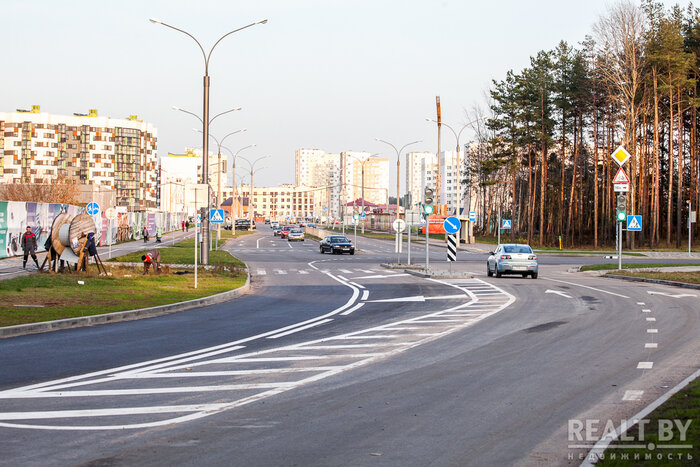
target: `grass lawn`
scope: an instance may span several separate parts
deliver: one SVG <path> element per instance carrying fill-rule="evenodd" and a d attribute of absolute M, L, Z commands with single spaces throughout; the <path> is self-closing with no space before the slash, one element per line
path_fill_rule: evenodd
<path fill-rule="evenodd" d="M 616 274 L 644 278 L 688 283 L 695 284 L 700 284 L 700 272 L 636 272 L 623 271 L 615 273 Z"/>
<path fill-rule="evenodd" d="M 653 268 L 676 267 L 689 266 L 700 266 L 700 261 L 695 263 L 645 263 L 641 264 L 637 263 L 630 263 L 622 265 L 623 270 L 626 269 Z M 589 271 L 608 270 L 617 269 L 617 265 L 613 264 L 594 264 L 592 265 L 585 265 L 581 267 L 580 271 Z"/>
<path fill-rule="evenodd" d="M 107 265 L 107 270 L 113 275 L 99 277 L 93 264 L 88 277 L 84 273 L 62 274 L 38 274 L 0 281 L 0 326 L 5 326 L 100 314 L 167 304 L 199 298 L 238 288 L 246 282 L 246 273 L 238 271 L 227 271 L 223 268 L 198 272 L 198 288 L 194 290 L 194 275 L 191 270 L 181 276 L 165 265 L 162 274 L 142 276 L 142 266 L 127 268 L 112 268 Z M 80 285 L 77 281 L 83 281 L 85 285 Z"/>
<path fill-rule="evenodd" d="M 161 262 L 167 264 L 194 264 L 194 239 L 188 239 L 175 244 L 173 246 L 160 248 L 161 258 Z M 232 256 L 227 252 L 223 250 L 214 250 L 209 252 L 209 264 L 221 266 L 245 267 L 245 264 Z M 153 244 L 144 244 L 144 249 L 136 252 L 113 258 L 108 261 L 115 262 L 134 262 L 141 263 L 141 256 L 153 248 Z M 197 262 L 200 263 L 199 252 Z M 222 231 L 222 241 L 224 239 Z M 235 235 L 239 236 L 240 232 Z"/>
<path fill-rule="evenodd" d="M 618 440 L 611 445 L 638 444 L 644 444 L 648 447 L 651 442 L 656 446 L 681 445 L 692 445 L 691 449 L 656 448 L 652 450 L 646 449 L 607 449 L 604 454 L 607 459 L 596 464 L 598 466 L 640 466 L 644 465 L 665 466 L 696 466 L 700 457 L 700 379 L 696 379 L 648 416 L 649 423 L 645 425 L 644 436 L 640 443 L 639 424 L 627 431 L 627 437 L 633 437 L 635 441 L 622 442 Z M 659 420 L 668 420 L 674 423 L 674 437 L 670 440 L 659 440 Z M 676 420 L 684 426 L 690 422 L 686 433 L 686 439 L 682 441 L 674 420 Z M 621 459 L 622 455 L 627 455 L 627 460 Z M 645 455 L 652 455 L 650 459 L 645 459 Z M 634 459 L 638 454 L 638 460 Z M 662 458 L 658 459 L 659 454 Z"/>

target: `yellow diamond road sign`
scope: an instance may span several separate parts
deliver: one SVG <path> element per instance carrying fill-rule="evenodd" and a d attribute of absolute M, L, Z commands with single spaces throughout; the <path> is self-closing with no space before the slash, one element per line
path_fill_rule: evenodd
<path fill-rule="evenodd" d="M 625 163 L 631 156 L 624 148 L 623 146 L 619 146 L 612 154 L 611 157 L 621 168 Z"/>

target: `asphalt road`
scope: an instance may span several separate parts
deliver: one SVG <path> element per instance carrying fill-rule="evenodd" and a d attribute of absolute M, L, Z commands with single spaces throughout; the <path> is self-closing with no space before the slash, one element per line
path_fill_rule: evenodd
<path fill-rule="evenodd" d="M 568 420 L 586 418 L 618 420 L 629 417 L 700 366 L 698 293 L 669 287 L 624 282 L 566 272 L 570 266 L 599 258 L 541 257 L 540 279 L 485 278 L 483 251 L 460 251 L 455 270 L 475 272 L 474 279 L 424 279 L 379 267 L 380 262 L 396 262 L 392 241 L 359 239 L 362 252 L 352 256 L 320 255 L 316 241 L 289 244 L 261 228 L 259 235 L 242 237 L 227 244 L 232 253 L 250 265 L 252 292 L 227 303 L 149 319 L 0 340 L 0 449 L 11 465 L 505 465 L 572 465 L 585 449 L 569 448 Z M 431 264 L 444 267 L 444 246 L 431 246 Z"/>

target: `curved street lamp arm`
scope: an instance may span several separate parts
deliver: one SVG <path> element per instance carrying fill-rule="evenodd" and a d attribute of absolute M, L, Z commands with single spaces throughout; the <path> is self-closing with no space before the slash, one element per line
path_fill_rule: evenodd
<path fill-rule="evenodd" d="M 178 107 L 174 106 L 172 106 L 172 107 L 173 110 L 177 110 L 191 115 L 197 118 L 203 125 L 203 121 L 201 117 L 194 113 Z"/>
<path fill-rule="evenodd" d="M 216 115 L 209 120 L 209 122 L 210 126 L 212 122 L 218 117 L 229 113 L 235 111 L 241 110 L 242 108 L 243 107 L 238 107 L 220 113 Z"/>
<path fill-rule="evenodd" d="M 416 140 L 418 141 L 411 142 L 404 145 L 399 152 L 399 154 L 403 152 L 403 149 L 410 145 L 417 144 L 423 141 L 424 140 Z"/>
<path fill-rule="evenodd" d="M 208 55 L 209 56 L 205 56 L 205 74 L 209 75 L 208 74 L 208 67 L 209 61 L 214 50 L 217 45 L 225 38 L 230 35 L 234 33 L 253 26 L 259 24 L 267 24 L 267 19 L 264 20 L 258 21 L 232 31 L 224 35 L 220 38 L 217 41 L 212 47 Z"/>
<path fill-rule="evenodd" d="M 222 138 L 220 143 L 219 145 L 220 147 L 229 136 L 230 136 L 238 133 L 247 131 L 246 127 L 242 129 L 239 129 L 229 133 Z"/>
<path fill-rule="evenodd" d="M 156 19 L 150 18 L 149 21 L 156 24 L 160 24 L 166 27 L 170 28 L 174 30 L 182 33 L 188 36 L 196 42 L 202 52 L 205 64 L 205 69 L 209 68 L 208 67 L 208 58 L 200 42 L 191 34 L 183 30 L 168 24 Z"/>

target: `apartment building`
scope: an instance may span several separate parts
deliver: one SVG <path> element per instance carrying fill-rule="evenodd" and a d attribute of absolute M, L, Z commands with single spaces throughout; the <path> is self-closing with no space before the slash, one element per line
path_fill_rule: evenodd
<path fill-rule="evenodd" d="M 297 149 L 295 156 L 295 185 L 300 186 L 311 187 L 317 189 L 315 199 L 317 206 L 321 208 L 325 207 L 323 217 L 330 213 L 331 217 L 338 218 L 341 212 L 342 170 L 343 166 L 340 154 L 330 154 L 321 149 Z"/>
<path fill-rule="evenodd" d="M 428 152 L 410 152 L 406 154 L 405 165 L 406 191 L 409 195 L 409 208 L 417 211 L 423 200 L 424 189 L 426 181 L 425 170 L 434 170 L 436 163 L 436 158 L 434 153 Z M 434 180 L 431 186 L 434 187 Z"/>
<path fill-rule="evenodd" d="M 365 201 L 380 205 L 388 204 L 388 194 L 390 170 L 389 159 L 381 157 L 371 157 L 370 152 L 361 152 L 347 151 L 340 154 L 343 167 L 343 178 L 342 183 L 344 191 L 343 202 L 346 202 L 362 198 L 362 186 L 364 185 L 364 195 Z M 364 170 L 364 184 L 363 182 L 363 168 Z"/>
<path fill-rule="evenodd" d="M 34 105 L 31 110 L 0 113 L 0 183 L 25 183 L 48 184 L 61 177 L 75 180 L 92 190 L 114 190 L 117 206 L 127 207 L 130 211 L 139 211 L 157 207 L 160 195 L 157 165 L 157 130 L 152 124 L 138 120 L 137 116 L 133 115 L 125 119 L 100 118 L 96 109 L 91 109 L 88 114 L 58 115 L 41 112 L 40 106 Z"/>
<path fill-rule="evenodd" d="M 285 184 L 280 186 L 264 187 L 253 187 L 252 206 L 246 201 L 250 199 L 250 185 L 243 185 L 239 187 L 238 193 L 243 199 L 242 203 L 246 216 L 251 212 L 256 216 L 262 216 L 266 218 L 283 221 L 288 218 L 301 219 L 321 217 L 324 210 L 322 206 L 316 202 L 318 194 L 324 191 L 305 186 L 298 186 L 290 184 Z"/>

